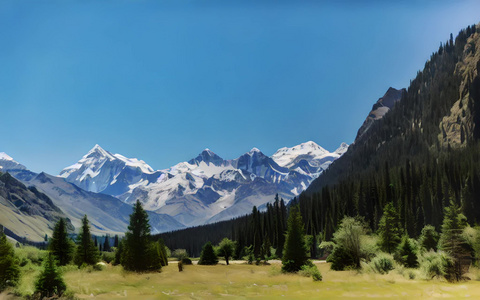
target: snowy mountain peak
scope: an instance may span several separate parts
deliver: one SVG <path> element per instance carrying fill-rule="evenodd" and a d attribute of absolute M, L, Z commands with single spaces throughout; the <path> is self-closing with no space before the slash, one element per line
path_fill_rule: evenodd
<path fill-rule="evenodd" d="M 13 161 L 13 158 L 8 155 L 4 152 L 0 152 L 0 160 Z"/>
<path fill-rule="evenodd" d="M 257 148 L 256 147 L 252 148 L 248 153 L 250 154 L 259 153 L 263 153 Z"/>
<path fill-rule="evenodd" d="M 204 162 L 207 164 L 211 163 L 217 166 L 223 165 L 224 164 L 224 160 L 216 154 L 210 150 L 211 149 L 206 148 L 195 158 L 188 161 L 189 164 L 196 165 L 201 164 L 199 163 Z"/>
<path fill-rule="evenodd" d="M 24 170 L 27 168 L 21 164 L 17 162 L 11 157 L 7 154 L 4 152 L 0 152 L 0 169 L 1 171 L 14 170 Z"/>
<path fill-rule="evenodd" d="M 93 157 L 91 156 L 103 157 L 107 157 L 110 159 L 114 159 L 113 155 L 109 152 L 105 150 L 100 146 L 97 144 L 82 158 Z"/>

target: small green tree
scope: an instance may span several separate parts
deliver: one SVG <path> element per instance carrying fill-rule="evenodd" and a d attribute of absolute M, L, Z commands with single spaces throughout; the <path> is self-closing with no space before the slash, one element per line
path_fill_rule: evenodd
<path fill-rule="evenodd" d="M 83 264 L 92 265 L 96 264 L 98 262 L 99 256 L 98 248 L 95 246 L 90 233 L 90 228 L 88 219 L 86 215 L 82 219 L 82 227 L 79 234 L 77 238 L 77 243 L 78 243 L 74 259 L 75 263 L 79 266 Z"/>
<path fill-rule="evenodd" d="M 234 242 L 227 238 L 224 238 L 219 244 L 217 248 L 217 252 L 218 256 L 220 256 L 224 257 L 227 265 L 229 265 L 229 258 L 234 254 L 235 248 L 235 242 Z"/>
<path fill-rule="evenodd" d="M 57 260 L 60 266 L 66 265 L 72 261 L 74 254 L 74 243 L 70 240 L 68 236 L 66 222 L 64 218 L 61 218 L 55 225 L 50 243 L 49 244 L 49 249 L 53 254 Z"/>
<path fill-rule="evenodd" d="M 385 252 L 390 253 L 394 252 L 397 248 L 401 240 L 402 231 L 400 225 L 399 216 L 395 209 L 392 202 L 390 202 L 385 205 L 384 209 L 383 214 L 379 222 L 378 234 L 380 239 L 379 244 L 380 249 Z"/>
<path fill-rule="evenodd" d="M 103 246 L 103 251 L 109 252 L 110 251 L 111 251 L 110 241 L 108 240 L 110 240 L 110 236 L 107 234 L 105 238 L 105 240 Z"/>
<path fill-rule="evenodd" d="M 308 250 L 305 244 L 305 238 L 304 227 L 302 217 L 298 206 L 294 206 L 290 208 L 290 212 L 287 223 L 287 231 L 284 248 L 282 260 L 282 270 L 285 272 L 296 272 L 300 270 L 303 265 L 307 262 L 307 252 Z"/>
<path fill-rule="evenodd" d="M 414 268 L 418 267 L 418 264 L 416 251 L 415 246 L 413 242 L 408 236 L 409 235 L 404 235 L 397 249 L 396 256 L 396 260 L 403 264 L 405 267 L 410 268 Z"/>
<path fill-rule="evenodd" d="M 121 264 L 122 258 L 123 256 L 124 242 L 122 239 L 120 242 L 119 240 L 118 247 L 116 249 L 115 253 L 115 257 L 113 263 L 114 265 L 118 265 Z"/>
<path fill-rule="evenodd" d="M 66 285 L 61 275 L 56 266 L 55 261 L 55 257 L 52 252 L 50 252 L 45 262 L 43 270 L 37 279 L 35 286 L 35 293 L 40 294 L 42 298 L 45 297 L 61 296 L 66 289 Z"/>
<path fill-rule="evenodd" d="M 337 231 L 333 235 L 334 246 L 331 254 L 328 256 L 327 261 L 331 262 L 331 269 L 336 270 L 343 270 L 347 267 L 355 268 L 356 269 L 360 268 L 360 262 L 361 258 L 365 258 L 365 254 L 362 249 L 362 237 L 366 235 L 367 233 L 366 225 L 361 220 L 350 217 L 345 217 L 341 222 Z"/>
<path fill-rule="evenodd" d="M 418 241 L 419 243 L 420 248 L 421 248 L 427 251 L 433 250 L 436 251 L 438 247 L 439 235 L 434 226 L 430 225 L 426 225 L 422 230 Z"/>
<path fill-rule="evenodd" d="M 145 271 L 157 271 L 161 269 L 161 262 L 158 244 L 151 241 L 149 218 L 147 213 L 143 208 L 140 202 L 138 199 L 133 208 L 133 212 L 130 216 L 130 223 L 128 227 L 128 231 L 125 233 L 124 246 L 122 257 L 122 264 L 125 269 L 138 272 Z"/>
<path fill-rule="evenodd" d="M 16 286 L 20 278 L 19 262 L 15 254 L 13 246 L 9 243 L 5 234 L 0 229 L 0 292 L 6 288 L 10 286 Z"/>
<path fill-rule="evenodd" d="M 218 259 L 216 254 L 211 243 L 212 242 L 207 242 L 203 247 L 200 258 L 198 262 L 199 265 L 215 265 L 218 263 Z"/>

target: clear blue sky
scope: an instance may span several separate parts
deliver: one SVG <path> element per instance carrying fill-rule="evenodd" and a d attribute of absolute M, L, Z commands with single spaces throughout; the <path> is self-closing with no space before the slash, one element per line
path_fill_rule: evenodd
<path fill-rule="evenodd" d="M 97 143 L 112 152 L 143 159 L 155 169 L 162 169 L 191 158 L 207 147 L 224 158 L 235 158 L 255 146 L 270 156 L 278 148 L 312 140 L 332 151 L 343 141 L 351 143 L 373 104 L 391 86 L 398 88 L 406 87 L 440 43 L 466 26 L 480 21 L 480 1 L 335 1 L 335 5 L 324 1 L 189 1 L 185 0 L 159 1 L 33 1 L 1 0 L 0 8 L 0 149 L 32 170 L 58 174 L 61 169 L 74 163 Z"/>

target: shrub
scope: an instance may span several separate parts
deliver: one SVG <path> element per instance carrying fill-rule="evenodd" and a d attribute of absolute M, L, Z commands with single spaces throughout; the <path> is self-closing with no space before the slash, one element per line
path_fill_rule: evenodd
<path fill-rule="evenodd" d="M 176 249 L 172 252 L 171 256 L 177 258 L 178 261 L 182 261 L 184 258 L 188 258 L 189 257 L 187 251 L 184 249 Z"/>
<path fill-rule="evenodd" d="M 192 260 L 190 258 L 186 257 L 182 259 L 181 262 L 182 264 L 187 265 L 192 265 Z"/>
<path fill-rule="evenodd" d="M 313 277 L 311 278 L 315 281 L 322 281 L 322 276 L 320 272 L 316 266 L 312 264 L 310 265 L 304 265 L 302 266 L 300 271 L 299 272 L 300 275 L 307 277 Z"/>
<path fill-rule="evenodd" d="M 103 252 L 102 255 L 102 260 L 107 263 L 112 263 L 114 261 L 115 257 L 115 253 L 113 252 Z"/>
<path fill-rule="evenodd" d="M 375 256 L 369 264 L 369 265 L 374 272 L 381 274 L 388 274 L 388 272 L 394 269 L 394 260 L 392 256 L 392 255 L 385 253 L 379 253 L 376 257 Z"/>
<path fill-rule="evenodd" d="M 442 251 L 438 252 L 430 251 L 426 252 L 419 256 L 419 260 L 421 273 L 425 279 L 432 279 L 436 277 L 445 277 L 449 268 L 453 267 L 453 261 L 451 257 L 446 253 Z"/>

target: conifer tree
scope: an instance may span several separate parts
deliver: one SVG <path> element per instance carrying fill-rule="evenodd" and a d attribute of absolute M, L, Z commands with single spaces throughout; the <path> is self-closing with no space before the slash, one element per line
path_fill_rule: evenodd
<path fill-rule="evenodd" d="M 113 265 L 118 265 L 122 263 L 123 252 L 124 246 L 124 240 L 120 241 L 117 248 L 116 249 L 114 261 Z"/>
<path fill-rule="evenodd" d="M 114 243 L 114 247 L 118 247 L 119 245 L 119 239 L 118 235 L 115 235 Z"/>
<path fill-rule="evenodd" d="M 433 250 L 436 251 L 438 246 L 439 236 L 435 229 L 436 228 L 431 225 L 426 225 L 422 230 L 419 239 L 419 246 L 427 251 Z"/>
<path fill-rule="evenodd" d="M 151 237 L 150 232 L 150 226 L 147 212 L 143 208 L 140 202 L 138 199 L 133 208 L 133 212 L 130 216 L 130 223 L 128 227 L 128 231 L 125 233 L 124 246 L 122 257 L 122 264 L 125 269 L 133 271 L 153 271 L 161 269 L 160 256 L 157 245 L 150 240 Z"/>
<path fill-rule="evenodd" d="M 418 267 L 417 255 L 415 249 L 415 247 L 413 243 L 408 236 L 407 234 L 403 235 L 402 239 L 398 247 L 396 255 L 397 261 L 401 262 L 405 267 L 410 268 L 414 268 Z"/>
<path fill-rule="evenodd" d="M 225 238 L 219 243 L 218 248 L 218 255 L 224 257 L 227 265 L 229 265 L 229 258 L 234 254 L 235 248 L 235 242 L 234 242 L 227 238 Z"/>
<path fill-rule="evenodd" d="M 17 258 L 15 254 L 13 246 L 9 243 L 5 234 L 0 229 L 0 292 L 9 286 L 16 286 L 20 278 L 20 274 L 19 263 Z"/>
<path fill-rule="evenodd" d="M 287 234 L 285 240 L 285 244 L 283 252 L 282 264 L 282 270 L 286 272 L 296 272 L 300 270 L 303 265 L 307 262 L 307 252 L 308 250 L 305 244 L 305 238 L 304 227 L 302 217 L 298 206 L 294 206 L 290 208 L 290 212 L 287 223 Z"/>
<path fill-rule="evenodd" d="M 109 252 L 111 248 L 110 246 L 110 242 L 109 240 L 110 238 L 108 234 L 107 234 L 105 238 L 105 240 L 103 246 L 103 251 Z"/>
<path fill-rule="evenodd" d="M 82 219 L 82 226 L 79 234 L 77 238 L 77 247 L 74 259 L 75 263 L 79 266 L 83 264 L 92 265 L 97 263 L 99 257 L 98 248 L 95 246 L 90 233 L 90 228 L 88 219 L 86 215 Z"/>
<path fill-rule="evenodd" d="M 56 266 L 55 261 L 55 257 L 52 252 L 50 252 L 44 265 L 44 269 L 39 276 L 35 284 L 35 293 L 40 294 L 41 298 L 47 297 L 47 298 L 55 296 L 61 296 L 66 289 L 66 285 L 61 275 Z"/>
<path fill-rule="evenodd" d="M 379 227 L 378 232 L 380 240 L 379 245 L 381 250 L 390 253 L 394 252 L 398 246 L 401 240 L 401 233 L 402 231 L 400 227 L 399 217 L 391 201 L 385 205 L 384 209 L 383 214 L 379 222 Z"/>
<path fill-rule="evenodd" d="M 53 254 L 57 260 L 60 266 L 66 265 L 71 262 L 73 258 L 74 250 L 74 246 L 72 242 L 68 237 L 67 228 L 65 219 L 61 218 L 55 225 L 51 240 L 49 244 L 49 249 Z"/>
<path fill-rule="evenodd" d="M 447 275 L 445 277 L 450 281 L 457 281 L 461 279 L 463 274 L 467 271 L 471 261 L 469 246 L 462 235 L 463 229 L 467 226 L 466 217 L 460 212 L 461 208 L 452 201 L 450 201 L 450 206 L 446 207 L 445 208 L 444 218 L 442 226 L 442 231 L 439 243 L 440 249 L 448 253 L 452 258 L 454 262 L 453 266 L 447 271 Z"/>
<path fill-rule="evenodd" d="M 207 242 L 203 247 L 200 258 L 198 262 L 199 265 L 215 265 L 218 263 L 218 259 L 216 254 L 211 243 L 212 242 Z"/>

